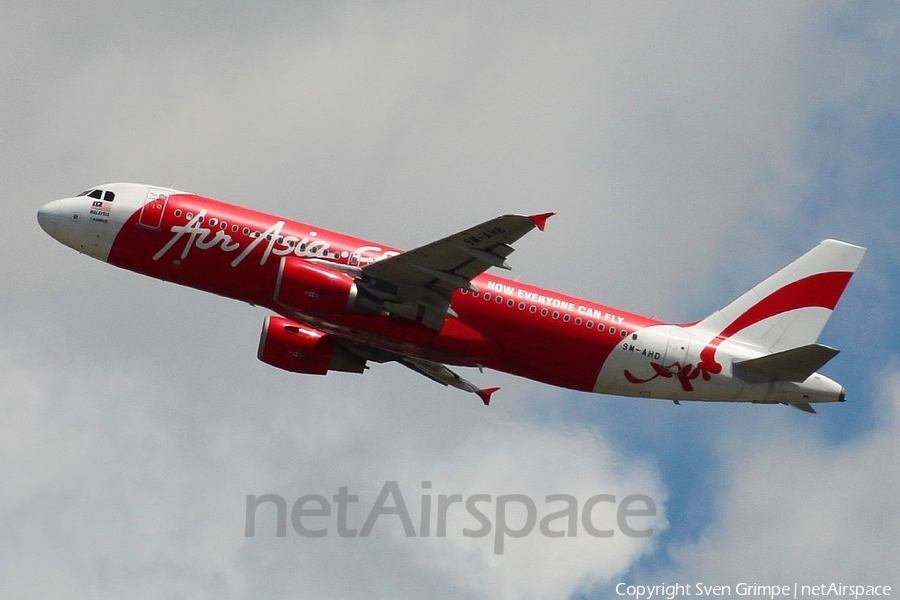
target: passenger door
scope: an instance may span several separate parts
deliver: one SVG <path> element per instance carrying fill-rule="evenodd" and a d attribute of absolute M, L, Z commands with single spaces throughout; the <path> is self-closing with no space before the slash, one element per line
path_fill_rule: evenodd
<path fill-rule="evenodd" d="M 157 230 L 161 228 L 164 213 L 168 198 L 167 193 L 161 190 L 149 189 L 145 203 L 141 209 L 138 222 L 139 225 L 148 229 Z"/>

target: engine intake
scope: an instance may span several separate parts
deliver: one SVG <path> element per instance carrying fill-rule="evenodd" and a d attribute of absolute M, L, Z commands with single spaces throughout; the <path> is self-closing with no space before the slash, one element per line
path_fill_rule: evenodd
<path fill-rule="evenodd" d="M 283 317 L 275 316 L 268 316 L 263 325 L 258 350 L 258 358 L 263 362 L 278 368 L 292 372 L 325 375 L 329 370 L 361 373 L 365 370 L 366 360 L 347 350 L 339 344 L 337 339 L 333 336 Z"/>

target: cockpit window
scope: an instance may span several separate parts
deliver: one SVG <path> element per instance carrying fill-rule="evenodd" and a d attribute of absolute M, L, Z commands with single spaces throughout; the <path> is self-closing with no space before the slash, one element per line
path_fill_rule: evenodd
<path fill-rule="evenodd" d="M 115 196 L 114 192 L 110 191 L 106 191 L 98 189 L 92 189 L 81 192 L 77 197 L 88 197 L 109 202 L 111 202 L 114 200 Z"/>

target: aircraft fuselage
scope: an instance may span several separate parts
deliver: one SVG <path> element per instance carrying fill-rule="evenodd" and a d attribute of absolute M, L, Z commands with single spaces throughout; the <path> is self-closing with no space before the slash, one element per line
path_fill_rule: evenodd
<path fill-rule="evenodd" d="M 823 301 L 821 290 L 810 284 L 813 302 L 800 295 L 770 309 L 756 308 L 755 319 L 723 339 L 729 327 L 714 329 L 675 325 L 484 272 L 468 279 L 450 271 L 435 271 L 435 281 L 460 283 L 449 297 L 446 317 L 434 328 L 420 318 L 431 307 L 428 295 L 416 302 L 401 301 L 403 281 L 381 293 L 376 282 L 367 287 L 366 267 L 404 253 L 396 248 L 189 193 L 137 184 L 112 184 L 45 205 L 37 216 L 42 227 L 59 241 L 83 253 L 122 268 L 270 309 L 284 318 L 283 327 L 292 322 L 329 337 L 359 360 L 408 356 L 429 363 L 486 367 L 574 390 L 677 400 L 710 400 L 800 404 L 843 400 L 842 386 L 815 372 L 801 382 L 735 373 L 734 365 L 768 355 L 781 348 L 740 339 L 740 333 L 803 309 L 831 312 L 853 269 L 838 268 L 840 290 Z M 473 247 L 471 254 L 480 258 L 488 253 Z M 490 263 L 501 258 L 484 256 Z"/>

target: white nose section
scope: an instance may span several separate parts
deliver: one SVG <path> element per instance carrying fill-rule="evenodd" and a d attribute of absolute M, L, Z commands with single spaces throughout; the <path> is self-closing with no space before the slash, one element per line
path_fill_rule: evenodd
<path fill-rule="evenodd" d="M 90 218 L 91 200 L 83 197 L 61 199 L 51 202 L 40 208 L 37 214 L 37 220 L 43 230 L 52 237 L 61 243 L 80 252 L 105 261 L 108 255 L 112 239 L 110 228 L 107 222 L 95 222 Z"/>
<path fill-rule="evenodd" d="M 56 232 L 59 214 L 58 207 L 58 200 L 45 205 L 38 211 L 37 216 L 38 223 L 45 232 L 52 237 L 56 238 Z"/>

